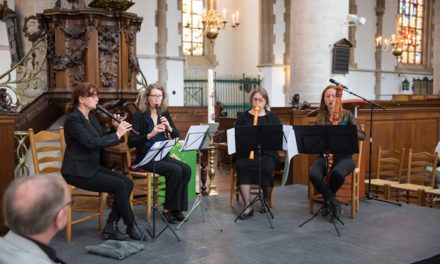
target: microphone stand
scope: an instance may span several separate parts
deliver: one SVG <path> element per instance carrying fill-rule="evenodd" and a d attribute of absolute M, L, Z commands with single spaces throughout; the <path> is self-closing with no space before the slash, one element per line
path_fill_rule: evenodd
<path fill-rule="evenodd" d="M 367 200 L 374 200 L 392 204 L 400 206 L 402 206 L 402 204 L 400 203 L 386 200 L 377 198 L 372 195 L 371 190 L 371 175 L 372 153 L 373 131 L 373 112 L 374 108 L 385 110 L 383 111 L 387 110 L 383 107 L 349 90 L 348 87 L 341 85 L 344 90 L 350 94 L 355 96 L 363 100 L 367 103 L 368 103 L 370 110 L 370 122 L 369 135 L 370 133 L 369 142 L 369 163 L 368 167 L 369 171 L 368 176 L 368 191 L 366 195 Z"/>

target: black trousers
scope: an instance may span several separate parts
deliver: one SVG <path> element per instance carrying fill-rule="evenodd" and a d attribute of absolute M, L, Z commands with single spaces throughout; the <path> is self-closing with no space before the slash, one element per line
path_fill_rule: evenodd
<path fill-rule="evenodd" d="M 158 161 L 153 164 L 152 162 L 145 165 L 141 168 L 152 173 L 154 169 L 154 173 L 164 176 L 166 180 L 166 191 L 165 198 L 164 209 L 172 210 L 187 211 L 188 209 L 188 183 L 191 177 L 191 167 L 185 163 L 171 157 L 167 154 L 162 160 Z"/>
<path fill-rule="evenodd" d="M 334 159 L 333 167 L 331 171 L 330 180 L 328 186 L 324 183 L 324 178 L 327 173 L 327 162 L 324 157 L 320 157 L 315 160 L 312 166 L 310 173 L 310 180 L 318 192 L 322 194 L 326 200 L 335 195 L 336 193 L 343 184 L 346 176 L 354 170 L 355 164 L 351 156 L 346 156 Z"/>
<path fill-rule="evenodd" d="M 90 191 L 99 192 L 106 192 L 114 195 L 114 200 L 111 212 L 108 217 L 108 221 L 119 221 L 121 216 L 127 226 L 131 226 L 134 221 L 134 216 L 129 201 L 133 186 L 133 182 L 126 176 L 108 169 L 101 167 L 98 171 L 98 173 L 92 177 L 88 178 L 84 177 L 68 175 L 63 175 L 67 183 L 68 183 L 76 187 Z"/>

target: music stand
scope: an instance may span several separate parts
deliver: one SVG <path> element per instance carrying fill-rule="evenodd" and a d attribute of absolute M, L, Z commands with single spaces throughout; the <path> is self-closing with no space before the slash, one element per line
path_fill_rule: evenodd
<path fill-rule="evenodd" d="M 272 213 L 261 193 L 261 165 L 262 151 L 276 151 L 282 149 L 283 141 L 283 126 L 280 124 L 267 124 L 265 125 L 261 125 L 241 126 L 235 127 L 235 139 L 237 152 L 240 153 L 254 151 L 258 152 L 258 183 L 259 187 L 258 194 L 253 199 L 248 206 L 245 207 L 235 219 L 234 222 L 236 222 L 248 208 L 258 201 L 260 201 L 262 206 L 264 209 L 271 228 L 274 229 L 270 218 L 274 218 Z"/>
<path fill-rule="evenodd" d="M 182 146 L 181 151 L 185 151 L 196 150 L 198 154 L 200 170 L 200 178 L 202 173 L 202 150 L 208 149 L 211 142 L 220 123 L 210 123 L 208 124 L 194 125 L 190 127 L 187 134 L 183 145 Z M 199 205 L 202 205 L 201 209 L 203 222 L 205 222 L 205 217 L 203 212 L 203 208 L 207 211 L 210 216 L 221 232 L 223 231 L 222 229 L 203 200 L 202 190 L 201 192 L 202 181 L 200 179 L 199 184 L 200 188 L 193 205 L 191 209 L 187 214 L 184 219 L 176 228 L 177 231 L 186 221 L 189 217 L 195 210 Z"/>
<path fill-rule="evenodd" d="M 147 232 L 151 238 L 154 239 L 158 238 L 168 227 L 179 242 L 181 241 L 177 234 L 171 227 L 163 215 L 159 211 L 156 205 L 156 200 L 155 195 L 152 195 L 152 206 L 150 212 L 150 217 L 152 220 L 152 224 L 150 224 L 150 219 L 148 219 L 143 232 L 141 240 L 142 240 Z M 176 143 L 177 139 L 173 139 L 171 140 L 167 140 L 155 142 L 142 160 L 137 164 L 132 167 L 135 168 L 140 167 L 151 162 L 152 162 L 153 166 L 153 176 L 152 183 L 154 187 L 156 179 L 155 166 L 156 162 L 162 160 Z M 160 232 L 156 234 L 156 226 L 155 215 L 156 213 L 161 217 L 165 224 L 165 226 Z M 147 194 L 147 199 L 150 199 L 150 194 Z"/>
<path fill-rule="evenodd" d="M 308 154 L 342 154 L 351 155 L 359 152 L 358 145 L 357 129 L 355 125 L 334 126 L 324 125 L 317 125 L 315 126 L 294 126 L 298 149 L 299 153 Z M 333 212 L 331 212 L 331 217 L 330 221 L 334 226 L 339 237 L 340 233 L 333 218 L 336 218 L 343 226 L 344 224 L 339 217 L 335 217 Z M 324 203 L 313 215 L 313 216 L 298 226 L 301 227 L 316 217 L 321 211 L 325 205 Z M 327 178 L 329 179 L 330 175 L 328 175 L 329 171 L 327 171 Z"/>

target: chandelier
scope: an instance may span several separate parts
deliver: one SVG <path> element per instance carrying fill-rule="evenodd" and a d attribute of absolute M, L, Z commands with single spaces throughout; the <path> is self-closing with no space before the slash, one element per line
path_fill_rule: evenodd
<path fill-rule="evenodd" d="M 228 22 L 226 20 L 226 9 L 223 9 L 223 14 L 218 14 L 214 8 L 213 0 L 209 0 L 209 10 L 204 9 L 202 16 L 202 28 L 205 35 L 210 41 L 212 43 L 217 37 L 221 29 L 225 30 Z M 230 27 L 233 31 L 240 25 L 239 16 L 239 12 L 237 11 L 232 14 L 232 22 Z"/>
<path fill-rule="evenodd" d="M 395 34 L 392 35 L 391 38 L 382 38 L 382 36 L 380 36 L 376 37 L 376 47 L 385 51 L 391 50 L 392 54 L 397 57 L 401 56 L 403 52 L 403 48 L 404 44 L 411 40 L 411 35 L 407 34 L 402 35 L 403 31 L 401 26 L 402 24 L 402 16 L 397 14 L 396 19 L 396 25 Z"/>

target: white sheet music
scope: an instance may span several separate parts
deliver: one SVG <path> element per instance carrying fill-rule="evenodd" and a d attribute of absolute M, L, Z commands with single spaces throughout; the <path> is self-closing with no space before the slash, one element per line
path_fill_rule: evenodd
<path fill-rule="evenodd" d="M 228 155 L 234 154 L 236 152 L 235 135 L 235 128 L 232 128 L 227 130 L 227 139 Z"/>
<path fill-rule="evenodd" d="M 175 138 L 175 139 L 160 141 L 155 142 L 153 145 L 141 161 L 137 164 L 132 166 L 133 168 L 137 168 L 149 163 L 154 157 L 154 161 L 158 161 L 164 158 L 171 149 L 176 143 L 178 139 L 179 138 Z"/>
<path fill-rule="evenodd" d="M 288 155 L 289 156 L 287 156 L 289 160 L 294 156 L 298 154 L 297 142 L 296 141 L 295 133 L 292 126 L 288 125 L 283 125 L 283 150 L 286 150 Z"/>
<path fill-rule="evenodd" d="M 180 151 L 194 150 L 198 150 L 201 145 L 205 135 L 209 128 L 208 124 L 204 125 L 191 125 L 186 135 L 184 143 L 181 148 Z"/>

